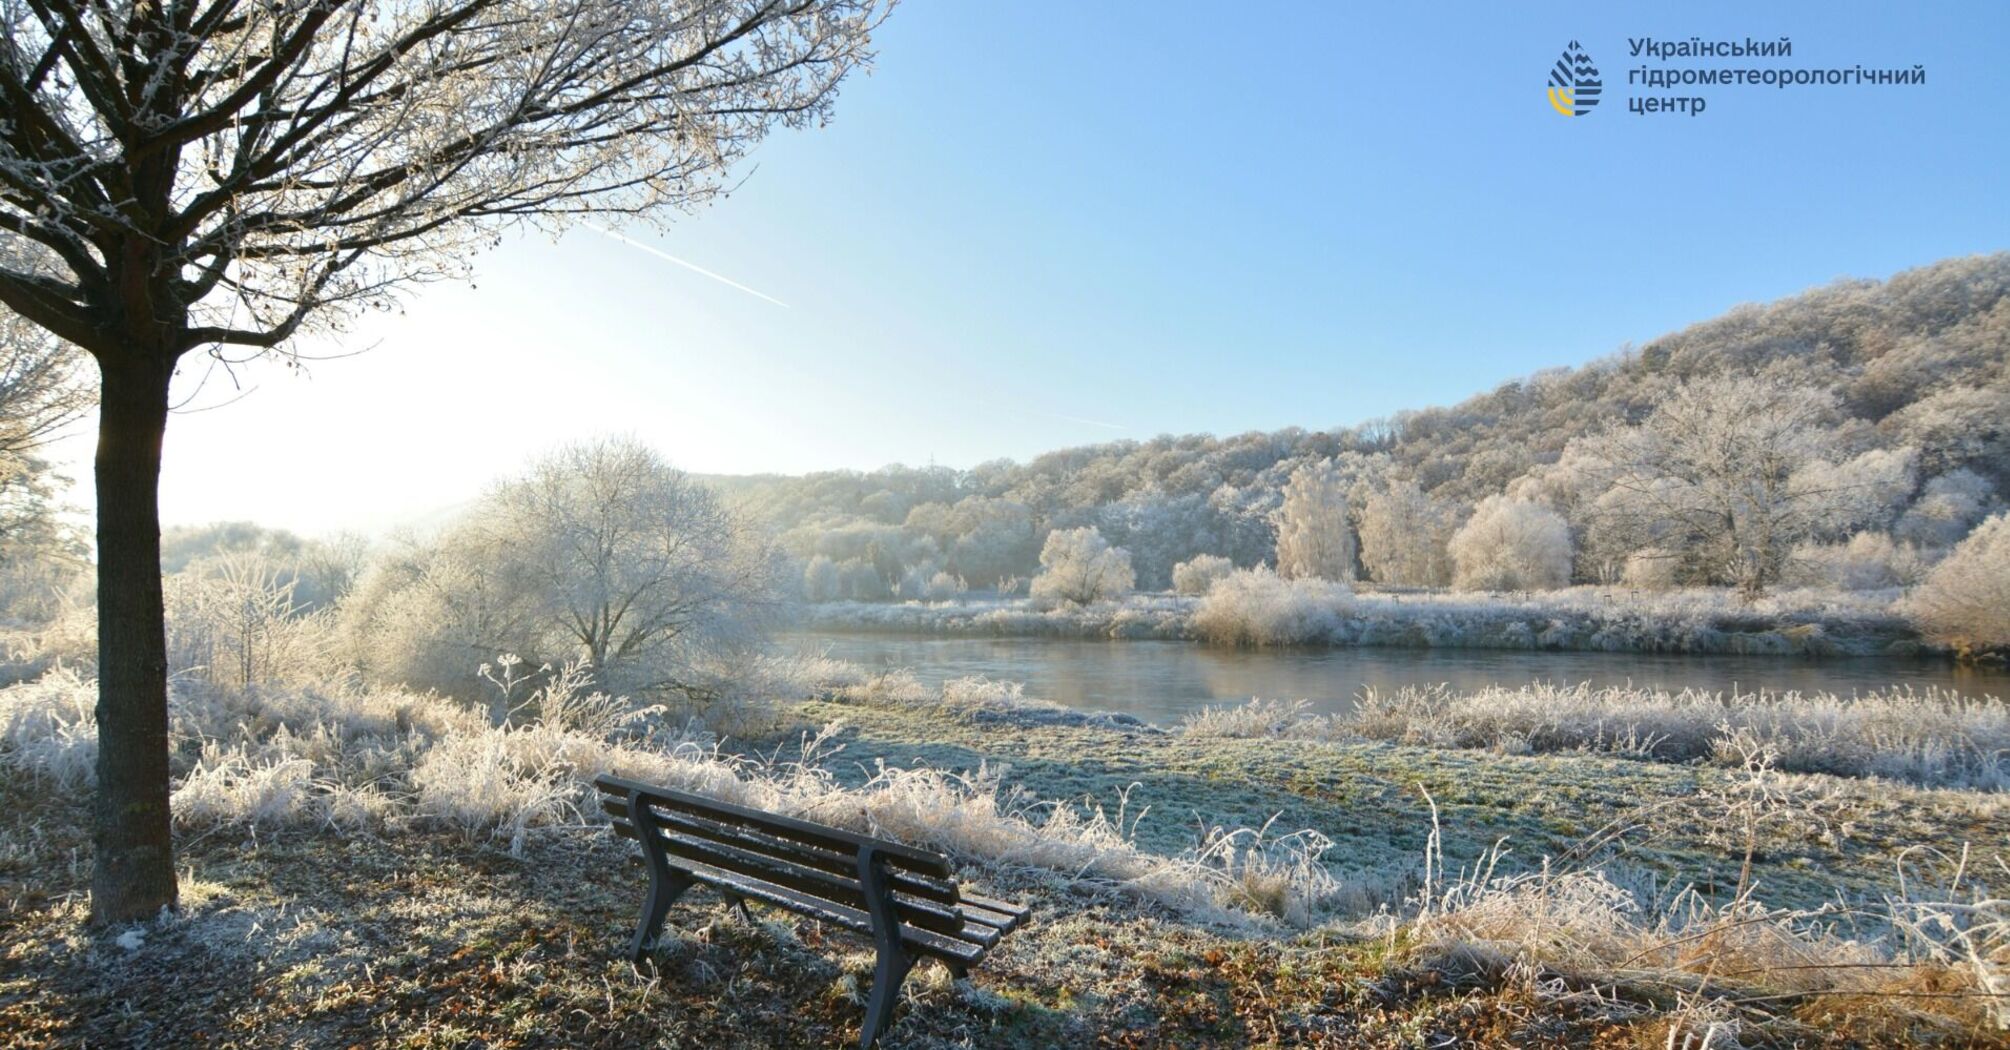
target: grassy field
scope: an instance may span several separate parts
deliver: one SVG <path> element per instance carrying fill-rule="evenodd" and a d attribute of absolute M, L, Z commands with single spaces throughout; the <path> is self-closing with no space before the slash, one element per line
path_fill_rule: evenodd
<path fill-rule="evenodd" d="M 804 754 L 793 731 L 763 742 L 760 769 L 815 763 L 827 819 L 852 817 L 952 851 L 981 892 L 1030 902 L 1034 916 L 962 983 L 929 966 L 915 975 L 887 1047 L 1561 1046 L 2003 1046 L 2002 931 L 1987 945 L 1980 978 L 1957 959 L 1857 951 L 1904 866 L 1913 893 L 1948 876 L 1939 861 L 1969 847 L 1969 898 L 2000 898 L 2010 813 L 2006 795 L 1574 754 L 1523 756 L 1369 743 L 1191 736 L 1024 706 L 958 702 L 865 680 L 830 689 L 783 712 L 795 726 L 842 725 Z M 841 1045 L 854 1039 L 872 956 L 862 941 L 784 913 L 759 909 L 751 926 L 710 895 L 694 894 L 671 911 L 672 943 L 640 971 L 620 956 L 642 885 L 627 846 L 575 809 L 505 828 L 444 820 L 419 800 L 355 825 L 305 805 L 292 820 L 216 820 L 182 832 L 183 912 L 144 927 L 91 933 L 83 925 L 89 837 L 76 793 L 13 769 L 0 784 L 0 1046 L 744 1047 Z M 1222 828 L 1248 855 L 1204 902 L 1126 875 L 1142 858 L 1221 857 Z M 1245 862 L 1301 829 L 1317 829 L 1312 852 L 1327 872 L 1314 909 L 1288 907 L 1302 875 Z M 920 812 L 926 793 L 892 794 L 889 768 L 969 776 L 955 820 Z M 1649 922 L 1621 900 L 1572 896 L 1596 886 L 1625 886 L 1629 900 L 1727 909 L 1685 932 Z M 1507 891 L 1458 875 L 1507 839 L 1496 874 L 1551 873 Z M 1031 831 L 1056 810 L 1039 799 L 1106 816 L 1089 835 L 1078 817 Z"/>

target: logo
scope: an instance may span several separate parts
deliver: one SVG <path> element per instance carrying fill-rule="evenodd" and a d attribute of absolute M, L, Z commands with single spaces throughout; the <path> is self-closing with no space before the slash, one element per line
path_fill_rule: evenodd
<path fill-rule="evenodd" d="M 1578 42 L 1572 40 L 1550 72 L 1548 94 L 1549 103 L 1558 112 L 1566 117 L 1583 116 L 1599 103 L 1602 88 L 1599 72 Z"/>

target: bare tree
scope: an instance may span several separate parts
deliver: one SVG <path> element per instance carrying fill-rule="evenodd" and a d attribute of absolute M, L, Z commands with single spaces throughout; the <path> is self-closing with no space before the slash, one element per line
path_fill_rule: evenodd
<path fill-rule="evenodd" d="M 145 917 L 174 902 L 157 490 L 170 380 L 184 354 L 281 351 L 297 333 L 381 305 L 409 282 L 460 275 L 471 252 L 516 224 L 698 205 L 719 191 L 721 174 L 777 123 L 800 127 L 826 118 L 843 76 L 866 61 L 883 0 L 427 0 L 392 5 L 348 0 L 0 0 L 0 303 L 96 357 L 101 377 L 97 461 L 100 640 L 100 744 L 92 908 L 98 922 Z"/>
<path fill-rule="evenodd" d="M 67 560 L 69 544 L 60 541 L 65 530 L 54 518 L 54 500 L 57 481 L 47 460 L 38 454 L 44 445 L 85 414 L 92 405 L 91 391 L 82 374 L 82 353 L 0 305 L 0 553 L 9 559 L 56 556 Z"/>
<path fill-rule="evenodd" d="M 83 354 L 10 310 L 0 306 L 0 486 L 31 469 L 32 454 L 92 408 L 92 395 L 81 369 Z"/>
<path fill-rule="evenodd" d="M 777 560 L 767 541 L 709 489 L 671 467 L 656 452 L 632 440 L 614 439 L 572 445 L 536 462 L 524 476 L 501 485 L 486 502 L 479 527 L 493 537 L 505 570 L 525 583 L 551 648 L 570 647 L 568 656 L 585 659 L 602 685 L 635 691 L 693 688 L 693 680 L 684 673 L 694 648 L 735 642 L 775 603 Z"/>
<path fill-rule="evenodd" d="M 1730 376 L 1685 382 L 1640 425 L 1618 429 L 1577 446 L 1581 468 L 1608 488 L 1590 511 L 1605 529 L 1649 543 L 1686 548 L 1752 599 L 1775 581 L 1793 547 L 1811 537 L 1847 531 L 1871 521 L 1913 488 L 1913 456 L 1877 449 L 1847 460 L 1836 427 L 1837 396 L 1770 375 Z"/>

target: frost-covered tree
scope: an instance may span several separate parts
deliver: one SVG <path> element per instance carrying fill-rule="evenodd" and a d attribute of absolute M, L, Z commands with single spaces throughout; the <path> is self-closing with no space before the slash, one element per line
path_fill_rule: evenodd
<path fill-rule="evenodd" d="M 654 450 L 628 439 L 604 439 L 569 446 L 535 462 L 522 476 L 503 483 L 485 499 L 476 517 L 510 574 L 524 582 L 545 629 L 555 638 L 536 650 L 542 658 L 582 659 L 612 691 L 639 692 L 688 688 L 693 680 L 686 672 L 696 651 L 740 643 L 774 601 L 776 560 L 766 541 L 710 489 L 672 468 Z"/>
<path fill-rule="evenodd" d="M 0 487 L 37 470 L 34 452 L 90 410 L 93 402 L 80 351 L 0 305 Z"/>
<path fill-rule="evenodd" d="M 90 410 L 92 400 L 81 353 L 0 305 L 0 596 L 9 602 L 6 613 L 36 621 L 51 611 L 55 591 L 84 566 L 83 543 L 59 514 L 58 497 L 64 483 L 43 453 L 45 444 Z"/>
<path fill-rule="evenodd" d="M 184 354 L 283 351 L 294 335 L 388 301 L 404 284 L 461 274 L 472 251 L 513 227 L 596 214 L 649 214 L 710 199 L 727 168 L 777 124 L 810 125 L 829 115 L 839 81 L 868 58 L 870 32 L 884 13 L 877 0 L 443 0 L 392 5 L 361 0 L 30 0 L 0 5 L 0 302 L 97 359 L 100 377 L 99 441 L 96 460 L 100 670 L 98 793 L 91 906 L 98 922 L 149 916 L 175 900 L 168 804 L 169 770 L 157 489 L 171 378 Z"/>
<path fill-rule="evenodd" d="M 1296 468 L 1283 490 L 1283 501 L 1272 517 L 1277 532 L 1276 565 L 1277 574 L 1285 579 L 1310 577 L 1343 582 L 1354 580 L 1355 545 L 1346 495 L 1347 487 L 1336 464 L 1329 460 Z"/>
<path fill-rule="evenodd" d="M 2010 650 L 2010 514 L 1998 514 L 1983 523 L 1947 557 L 1938 564 L 1908 599 L 1909 609 L 1931 636 L 1958 646 L 1971 654 Z"/>
<path fill-rule="evenodd" d="M 372 565 L 341 612 L 353 659 L 372 681 L 430 688 L 465 698 L 479 690 L 472 670 L 501 652 L 518 653 L 536 664 L 582 662 L 611 692 L 642 693 L 693 689 L 693 666 L 753 639 L 779 592 L 778 562 L 763 535 L 725 505 L 720 494 L 671 468 L 652 450 L 628 440 L 600 440 L 563 448 L 497 485 L 467 516 L 434 542 L 408 544 Z"/>
<path fill-rule="evenodd" d="M 1836 428 L 1837 396 L 1772 375 L 1728 376 L 1687 382 L 1670 394 L 1641 425 L 1620 428 L 1584 443 L 1584 463 L 1608 488 L 1592 510 L 1608 527 L 1656 544 L 1681 549 L 1753 598 L 1776 580 L 1791 550 L 1808 539 L 1849 530 L 1880 518 L 1911 486 L 1912 457 L 1903 451 L 1873 450 L 1848 460 Z"/>
<path fill-rule="evenodd" d="M 1233 562 L 1228 558 L 1215 555 L 1202 554 L 1175 566 L 1170 577 L 1176 593 L 1183 595 L 1205 595 L 1215 583 L 1235 572 Z"/>
<path fill-rule="evenodd" d="M 804 567 L 802 593 L 805 600 L 814 603 L 828 602 L 842 597 L 841 588 L 841 577 L 836 563 L 826 555 L 816 553 Z"/>
<path fill-rule="evenodd" d="M 1458 525 L 1453 508 L 1425 494 L 1414 481 L 1400 479 L 1372 489 L 1363 502 L 1360 514 L 1360 558 L 1369 575 L 1379 583 L 1408 586 L 1441 587 L 1451 583 L 1452 569 L 1447 543 Z"/>
<path fill-rule="evenodd" d="M 1082 528 L 1055 530 L 1049 534 L 1040 554 L 1041 573 L 1031 581 L 1031 595 L 1036 598 L 1080 604 L 1122 597 L 1130 593 L 1136 582 L 1128 552 L 1121 547 L 1111 547 L 1096 528 Z"/>
<path fill-rule="evenodd" d="M 1454 564 L 1454 585 L 1463 590 L 1532 590 L 1557 588 L 1569 583 L 1572 565 L 1572 548 L 1569 526 L 1562 516 L 1540 504 L 1496 496 L 1481 501 L 1468 521 L 1454 533 L 1448 548 Z"/>

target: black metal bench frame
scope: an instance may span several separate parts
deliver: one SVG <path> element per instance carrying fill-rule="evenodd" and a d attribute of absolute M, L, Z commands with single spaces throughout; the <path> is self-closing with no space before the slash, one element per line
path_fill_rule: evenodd
<path fill-rule="evenodd" d="M 745 915 L 749 898 L 870 936 L 876 947 L 876 964 L 859 1045 L 869 1050 L 888 1026 L 904 979 L 921 958 L 937 958 L 960 978 L 1005 934 L 1025 921 L 1026 908 L 962 892 L 946 856 L 872 836 L 603 774 L 594 780 L 617 834 L 639 842 L 650 877 L 639 921 L 629 947 L 631 960 L 640 964 L 654 946 L 671 904 L 696 884 L 717 888 Z"/>

